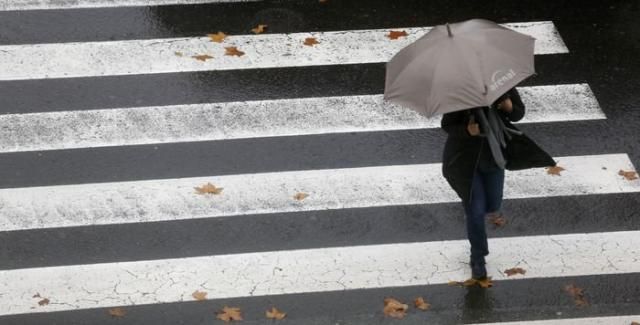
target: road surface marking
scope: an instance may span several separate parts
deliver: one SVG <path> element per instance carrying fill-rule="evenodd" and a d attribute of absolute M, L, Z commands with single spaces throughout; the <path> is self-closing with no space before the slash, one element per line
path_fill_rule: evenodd
<path fill-rule="evenodd" d="M 426 33 L 431 27 L 399 28 L 408 32 L 410 36 L 391 41 L 387 36 L 391 29 L 352 30 L 342 31 L 293 33 L 289 34 L 232 35 L 222 43 L 211 42 L 208 37 L 113 41 L 15 45 L 0 46 L 0 80 L 12 80 L 148 74 L 195 71 L 245 69 L 372 63 L 386 62 L 401 49 Z M 569 52 L 552 21 L 533 22 L 505 24 L 508 28 L 536 37 L 535 54 L 550 54 Z M 242 56 L 225 56 L 225 47 L 236 46 L 246 54 Z M 314 46 L 304 46 L 303 41 L 309 37 L 314 37 L 321 43 Z M 197 60 L 191 56 L 208 54 L 214 58 L 205 61 Z"/>
<path fill-rule="evenodd" d="M 633 321 L 640 322 L 640 315 L 630 315 L 626 316 L 618 316 L 600 317 L 582 318 L 560 319 L 541 320 L 531 321 L 504 322 L 494 323 L 477 323 L 474 325 L 613 325 L 611 324 L 627 325 L 631 324 Z"/>
<path fill-rule="evenodd" d="M 248 2 L 254 2 L 262 0 L 0 0 L 0 11 L 14 11 L 37 10 L 66 9 L 91 8 L 119 7 L 138 6 L 182 5 L 213 3 Z"/>
<path fill-rule="evenodd" d="M 441 175 L 441 163 L 298 171 L 152 180 L 0 189 L 0 231 L 145 222 L 199 218 L 226 217 L 241 215 L 385 206 L 391 206 L 455 202 L 459 200 Z M 541 168 L 506 173 L 505 195 L 507 199 L 634 192 L 640 192 L 640 180 L 629 181 L 618 175 L 620 169 L 629 170 L 635 168 L 626 154 L 561 157 L 556 159 L 566 170 L 559 176 L 549 175 Z M 197 195 L 194 188 L 209 182 L 224 189 L 220 195 Z M 299 191 L 310 196 L 300 201 L 293 198 Z"/>
<path fill-rule="evenodd" d="M 365 95 L 359 96 L 322 97 L 202 104 L 53 112 L 0 115 L 0 153 L 132 145 L 137 145 L 283 136 L 294 136 L 331 133 L 384 131 L 440 127 L 440 117 L 429 119 L 410 110 L 382 101 L 382 95 Z M 523 87 L 519 89 L 528 111 L 522 122 L 533 123 L 602 119 L 606 118 L 589 86 L 585 83 L 547 86 Z"/>
<path fill-rule="evenodd" d="M 46 312 L 106 307 L 179 302 L 193 300 L 190 294 L 196 290 L 208 292 L 207 299 L 217 299 L 316 292 L 439 284 L 464 280 L 470 277 L 468 263 L 468 242 L 464 240 L 442 241 L 276 251 L 141 261 L 48 267 L 0 271 L 0 315 Z M 487 257 L 488 273 L 496 280 L 507 280 L 616 274 L 640 272 L 640 264 L 636 261 L 640 253 L 640 231 L 579 234 L 501 238 L 490 239 L 491 255 Z M 526 269 L 526 276 L 507 277 L 502 271 L 518 265 Z M 50 300 L 48 305 L 41 307 L 33 296 L 36 292 Z"/>

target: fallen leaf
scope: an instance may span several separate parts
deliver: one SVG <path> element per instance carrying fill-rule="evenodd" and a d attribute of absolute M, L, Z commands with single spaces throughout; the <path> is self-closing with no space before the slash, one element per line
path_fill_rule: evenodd
<path fill-rule="evenodd" d="M 50 302 L 51 301 L 47 298 L 44 298 L 37 303 L 41 306 L 43 306 L 48 305 Z"/>
<path fill-rule="evenodd" d="M 406 316 L 406 312 L 408 309 L 408 305 L 404 304 L 393 298 L 384 298 L 384 306 L 383 311 L 385 315 L 394 318 L 402 319 Z"/>
<path fill-rule="evenodd" d="M 230 56 L 236 56 L 240 57 L 244 55 L 245 54 L 244 52 L 237 49 L 237 47 L 225 47 L 225 55 Z"/>
<path fill-rule="evenodd" d="M 241 313 L 240 308 L 236 307 L 230 307 L 224 306 L 222 310 L 222 311 L 217 312 L 217 314 L 216 318 L 220 319 L 226 322 L 228 322 L 238 320 L 243 320 Z"/>
<path fill-rule="evenodd" d="M 200 301 L 206 300 L 207 292 L 202 292 L 197 290 L 192 293 L 192 297 L 197 300 Z"/>
<path fill-rule="evenodd" d="M 265 312 L 267 318 L 270 319 L 282 320 L 283 319 L 286 317 L 286 313 L 280 311 L 274 307 L 273 306 L 269 312 L 269 310 Z"/>
<path fill-rule="evenodd" d="M 572 284 L 565 286 L 565 290 L 574 300 L 574 304 L 575 302 L 576 306 L 581 307 L 589 305 L 589 304 L 585 297 L 584 296 L 584 291 L 582 288 L 578 287 L 573 284 Z"/>
<path fill-rule="evenodd" d="M 634 171 L 628 171 L 620 170 L 618 173 L 618 175 L 622 176 L 626 179 L 629 180 L 633 180 L 638 179 L 638 174 Z"/>
<path fill-rule="evenodd" d="M 309 196 L 309 194 L 301 192 L 298 192 L 293 198 L 296 200 L 300 201 L 303 200 Z"/>
<path fill-rule="evenodd" d="M 392 40 L 395 40 L 399 38 L 404 36 L 405 37 L 409 35 L 404 30 L 402 31 L 392 31 L 394 30 L 390 31 L 388 35 L 386 36 Z"/>
<path fill-rule="evenodd" d="M 209 182 L 201 187 L 194 187 L 198 194 L 212 194 L 217 195 L 221 193 L 223 189 L 223 188 L 216 187 L 216 186 Z"/>
<path fill-rule="evenodd" d="M 425 301 L 423 297 L 419 297 L 415 299 L 414 302 L 415 307 L 421 310 L 428 310 L 431 306 L 430 304 Z"/>
<path fill-rule="evenodd" d="M 218 33 L 214 34 L 207 34 L 207 35 L 210 39 L 213 43 L 214 42 L 220 43 L 228 36 L 222 32 L 219 31 Z"/>
<path fill-rule="evenodd" d="M 319 43 L 316 39 L 316 38 L 311 37 L 309 38 L 305 38 L 304 45 L 308 46 L 312 46 Z"/>
<path fill-rule="evenodd" d="M 561 176 L 560 172 L 566 170 L 562 167 L 558 166 L 555 166 L 551 167 L 547 167 L 547 174 L 552 175 L 554 175 Z"/>
<path fill-rule="evenodd" d="M 630 325 L 640 325 L 640 323 L 638 322 L 633 321 Z"/>
<path fill-rule="evenodd" d="M 173 53 L 175 54 L 175 55 L 179 57 L 183 57 L 183 53 L 178 51 L 177 51 Z"/>
<path fill-rule="evenodd" d="M 256 28 L 250 30 L 256 34 L 262 33 L 264 32 L 266 27 L 268 27 L 268 25 L 259 24 Z"/>
<path fill-rule="evenodd" d="M 119 318 L 124 317 L 126 313 L 124 309 L 120 307 L 116 307 L 118 308 L 113 308 L 108 310 L 108 312 L 110 316 Z"/>
<path fill-rule="evenodd" d="M 197 59 L 195 60 L 205 61 L 209 59 L 212 59 L 213 57 L 209 55 L 205 54 L 201 55 L 196 55 L 191 57 L 195 59 Z"/>
<path fill-rule="evenodd" d="M 489 222 L 497 227 L 501 227 L 505 225 L 506 225 L 507 221 L 502 214 L 498 214 L 492 213 L 491 215 L 490 213 L 488 220 Z"/>
<path fill-rule="evenodd" d="M 517 267 L 518 268 L 511 268 L 504 271 L 505 274 L 507 274 L 507 276 L 511 276 L 517 274 L 525 275 L 526 272 L 527 271 L 521 268 Z"/>
<path fill-rule="evenodd" d="M 39 293 L 35 293 L 37 294 L 33 295 L 33 298 L 41 298 L 41 297 Z"/>
<path fill-rule="evenodd" d="M 448 285 L 453 285 L 466 287 L 470 287 L 476 285 L 478 285 L 483 288 L 488 288 L 493 286 L 493 282 L 491 277 L 486 277 L 485 279 L 479 280 L 472 278 L 467 279 L 463 282 L 453 281 L 449 281 Z"/>

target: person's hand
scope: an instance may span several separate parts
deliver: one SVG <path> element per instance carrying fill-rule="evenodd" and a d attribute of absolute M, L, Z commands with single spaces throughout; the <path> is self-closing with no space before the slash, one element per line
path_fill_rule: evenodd
<path fill-rule="evenodd" d="M 501 110 L 507 113 L 511 113 L 513 111 L 513 107 L 512 102 L 510 98 L 506 98 L 497 105 L 497 109 Z"/>
<path fill-rule="evenodd" d="M 480 133 L 480 128 L 478 123 L 475 123 L 474 119 L 470 120 L 467 126 L 467 132 L 472 136 L 478 136 Z"/>

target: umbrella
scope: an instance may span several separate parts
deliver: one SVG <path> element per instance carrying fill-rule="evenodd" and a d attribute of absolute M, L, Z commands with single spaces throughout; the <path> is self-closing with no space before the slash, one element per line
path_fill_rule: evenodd
<path fill-rule="evenodd" d="M 474 19 L 463 22 L 436 26 L 423 36 L 397 53 L 387 64 L 384 99 L 412 109 L 429 117 L 440 114 L 476 107 L 489 106 L 502 95 L 523 80 L 535 73 L 534 64 L 534 38 L 501 26 L 488 20 Z"/>

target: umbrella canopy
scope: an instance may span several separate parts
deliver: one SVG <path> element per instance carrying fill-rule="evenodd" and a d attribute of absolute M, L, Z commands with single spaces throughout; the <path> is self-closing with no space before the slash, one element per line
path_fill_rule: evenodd
<path fill-rule="evenodd" d="M 423 36 L 397 53 L 387 64 L 384 99 L 415 110 L 429 117 L 454 111 L 490 105 L 502 95 L 526 78 L 535 73 L 534 64 L 534 38 L 514 31 L 487 20 L 475 19 L 464 22 L 436 26 Z"/>

